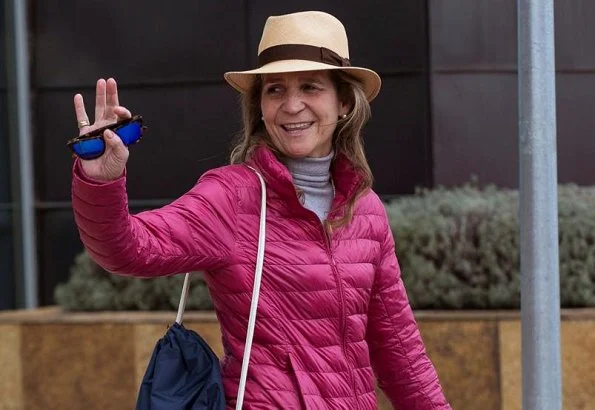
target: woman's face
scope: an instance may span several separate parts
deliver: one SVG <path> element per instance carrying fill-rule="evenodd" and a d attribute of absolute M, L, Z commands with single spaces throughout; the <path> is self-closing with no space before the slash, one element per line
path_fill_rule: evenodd
<path fill-rule="evenodd" d="M 272 74 L 263 75 L 263 85 L 261 97 L 261 107 L 264 123 L 275 147 L 284 154 L 292 158 L 315 157 L 322 157 L 327 155 L 331 152 L 333 135 L 339 116 L 346 114 L 347 107 L 339 101 L 337 91 L 328 71 L 313 71 L 307 72 Z"/>

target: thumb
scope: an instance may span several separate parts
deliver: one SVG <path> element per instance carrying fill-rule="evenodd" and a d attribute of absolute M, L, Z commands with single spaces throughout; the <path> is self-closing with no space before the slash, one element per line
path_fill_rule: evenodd
<path fill-rule="evenodd" d="M 125 163 L 128 158 L 128 149 L 123 143 L 119 136 L 109 129 L 104 132 L 104 138 L 106 142 L 106 151 L 109 151 L 110 154 L 114 156 L 116 160 L 120 161 Z"/>

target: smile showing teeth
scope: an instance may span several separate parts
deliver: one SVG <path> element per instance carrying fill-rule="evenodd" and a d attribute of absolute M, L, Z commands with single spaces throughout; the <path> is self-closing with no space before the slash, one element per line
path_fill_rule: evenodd
<path fill-rule="evenodd" d="M 281 126 L 287 131 L 297 131 L 306 129 L 312 125 L 312 122 L 303 122 L 299 123 L 297 123 L 285 124 Z"/>

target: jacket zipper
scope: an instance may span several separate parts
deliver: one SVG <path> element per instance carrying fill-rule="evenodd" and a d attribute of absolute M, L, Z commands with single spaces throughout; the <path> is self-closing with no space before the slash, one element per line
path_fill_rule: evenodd
<path fill-rule="evenodd" d="M 346 326 L 345 309 L 344 295 L 343 290 L 343 285 L 337 268 L 335 259 L 332 251 L 330 234 L 329 234 L 327 229 L 323 225 L 322 227 L 326 243 L 326 249 L 331 262 L 332 271 L 338 286 L 341 319 L 340 326 L 340 331 L 342 343 L 341 345 L 344 356 L 346 351 L 345 344 L 345 330 Z"/>
<path fill-rule="evenodd" d="M 344 297 L 344 291 L 342 281 L 337 268 L 331 245 L 331 240 L 330 235 L 323 223 L 322 225 L 322 230 L 323 230 L 326 243 L 326 249 L 331 262 L 331 267 L 334 275 L 337 282 L 339 295 L 340 310 L 341 320 L 340 324 L 341 346 L 342 352 L 347 364 L 347 369 L 352 388 L 353 396 L 355 400 L 357 400 L 357 396 L 355 388 L 355 381 L 351 367 L 350 367 L 346 352 L 345 332 L 346 330 L 346 313 Z"/>

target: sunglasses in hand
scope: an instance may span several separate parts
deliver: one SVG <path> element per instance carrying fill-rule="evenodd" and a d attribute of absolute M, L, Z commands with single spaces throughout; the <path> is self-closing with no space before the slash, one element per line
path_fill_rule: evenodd
<path fill-rule="evenodd" d="M 123 143 L 127 146 L 137 143 L 141 140 L 143 133 L 147 127 L 143 125 L 142 116 L 138 115 L 131 118 L 119 121 L 117 123 L 111 124 L 89 132 L 78 137 L 71 139 L 66 143 L 74 155 L 84 160 L 89 160 L 101 157 L 105 153 L 106 144 L 104 139 L 103 132 L 108 129 L 112 131 L 119 136 Z"/>

